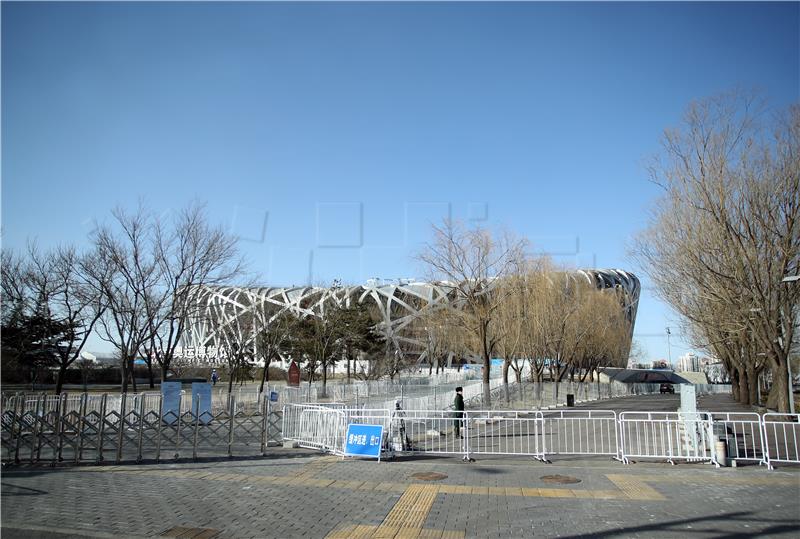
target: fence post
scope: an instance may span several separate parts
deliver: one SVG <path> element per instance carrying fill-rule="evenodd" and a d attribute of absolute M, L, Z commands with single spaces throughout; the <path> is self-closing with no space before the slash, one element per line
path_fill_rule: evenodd
<path fill-rule="evenodd" d="M 62 461 L 63 427 L 63 417 L 66 412 L 66 408 L 67 394 L 65 393 L 60 396 L 55 428 L 56 432 L 56 444 L 54 447 L 54 464 Z"/>
<path fill-rule="evenodd" d="M 264 402 L 261 410 L 263 415 L 261 427 L 261 452 L 263 457 L 266 453 L 266 448 L 268 444 L 268 434 L 270 410 L 271 406 L 270 404 L 269 393 L 263 394 L 262 395 Z"/>
<path fill-rule="evenodd" d="M 228 412 L 229 414 L 229 427 L 228 450 L 228 457 L 232 457 L 232 447 L 234 438 L 235 418 L 235 398 L 233 394 L 229 394 Z"/>
<path fill-rule="evenodd" d="M 77 438 L 78 436 L 77 447 L 75 451 L 75 464 L 78 464 L 82 458 L 84 432 L 86 411 L 88 394 L 86 393 L 82 393 L 79 409 L 78 427 Z"/>
<path fill-rule="evenodd" d="M 468 411 L 464 411 L 461 421 L 462 421 L 463 439 L 463 446 L 462 448 L 464 452 L 463 460 L 470 461 L 469 444 L 469 424 L 470 424 Z"/>
<path fill-rule="evenodd" d="M 18 465 L 20 461 L 19 457 L 20 445 L 24 423 L 23 419 L 25 408 L 25 397 L 24 394 L 21 396 L 16 396 L 14 406 L 14 420 L 12 423 L 12 436 L 14 433 L 14 429 L 17 428 L 15 443 L 15 451 L 14 462 Z"/>
<path fill-rule="evenodd" d="M 116 457 L 116 462 L 118 465 L 121 461 L 122 455 L 122 449 L 124 434 L 125 426 L 125 422 L 127 399 L 127 393 L 123 393 L 121 397 L 120 410 L 120 417 L 118 425 L 118 435 Z"/>
<path fill-rule="evenodd" d="M 36 397 L 36 403 L 33 427 L 31 445 L 30 462 L 33 463 L 38 457 L 37 449 L 39 438 L 39 429 L 40 417 L 43 412 L 45 395 L 43 393 L 41 397 Z"/>
<path fill-rule="evenodd" d="M 96 462 L 103 462 L 103 437 L 105 426 L 106 421 L 107 401 L 107 393 L 102 395 L 101 406 L 100 420 L 97 433 L 98 440 L 97 441 L 97 451 Z"/>
<path fill-rule="evenodd" d="M 193 445 L 192 457 L 196 462 L 197 456 L 197 449 L 199 429 L 200 424 L 199 415 L 200 403 L 200 399 L 198 398 L 195 404 L 194 417 L 195 426 L 194 424 Z"/>
<path fill-rule="evenodd" d="M 178 460 L 180 453 L 180 448 L 181 432 L 182 428 L 181 424 L 182 416 L 182 412 L 183 390 L 179 395 L 179 403 L 177 414 L 177 427 L 175 447 L 174 459 Z"/>
<path fill-rule="evenodd" d="M 158 414 L 156 442 L 156 462 L 160 462 L 161 443 L 162 433 L 162 429 L 164 421 L 163 414 L 163 394 L 160 394 L 158 401 Z"/>
<path fill-rule="evenodd" d="M 138 422 L 139 420 L 138 439 L 137 462 L 141 462 L 143 454 L 143 432 L 144 428 L 145 406 L 145 395 L 140 395 L 141 402 L 139 408 L 139 413 Z"/>

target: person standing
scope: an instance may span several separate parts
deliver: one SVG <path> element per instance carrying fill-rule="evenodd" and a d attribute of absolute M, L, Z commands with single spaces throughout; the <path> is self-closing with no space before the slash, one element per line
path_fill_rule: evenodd
<path fill-rule="evenodd" d="M 219 380 L 219 376 L 216 370 L 217 369 L 213 369 L 211 375 L 212 384 L 215 385 Z"/>
<path fill-rule="evenodd" d="M 454 409 L 455 411 L 453 415 L 454 419 L 454 435 L 461 438 L 461 426 L 463 421 L 465 406 L 464 407 L 463 390 L 462 386 L 455 389 L 456 394 L 454 401 Z"/>

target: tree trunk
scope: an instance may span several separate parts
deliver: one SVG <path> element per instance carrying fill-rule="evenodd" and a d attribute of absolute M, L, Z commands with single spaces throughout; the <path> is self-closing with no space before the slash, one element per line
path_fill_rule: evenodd
<path fill-rule="evenodd" d="M 758 381 L 759 377 L 757 372 L 755 368 L 752 364 L 748 364 L 747 368 L 748 388 L 749 393 L 748 398 L 750 404 L 759 405 L 758 398 Z"/>
<path fill-rule="evenodd" d="M 129 367 L 129 371 L 131 379 L 132 387 L 134 393 L 137 393 L 137 387 L 135 375 L 134 360 L 135 359 L 131 357 Z"/>
<path fill-rule="evenodd" d="M 346 358 L 346 376 L 347 380 L 346 383 L 349 384 L 351 383 L 351 367 L 349 354 Z"/>
<path fill-rule="evenodd" d="M 327 392 L 326 388 L 327 384 L 327 368 L 328 366 L 326 362 L 322 362 L 322 397 L 325 398 L 327 397 Z"/>
<path fill-rule="evenodd" d="M 122 393 L 127 393 L 128 381 L 128 365 L 127 358 L 123 356 L 120 361 L 121 377 L 121 385 Z"/>
<path fill-rule="evenodd" d="M 152 365 L 152 359 L 148 359 L 147 366 L 148 366 L 149 386 L 150 389 L 154 389 L 155 385 L 154 384 L 154 375 Z"/>
<path fill-rule="evenodd" d="M 506 358 L 503 363 L 502 372 L 503 382 L 506 401 L 508 404 L 510 401 L 510 397 L 508 379 L 509 370 L 509 366 L 510 362 Z"/>
<path fill-rule="evenodd" d="M 59 366 L 57 377 L 55 393 L 60 395 L 62 388 L 66 372 L 66 365 L 62 363 Z"/>
<path fill-rule="evenodd" d="M 270 361 L 267 361 L 265 358 L 262 374 L 259 391 L 259 393 L 263 393 L 264 389 L 265 382 L 269 381 L 269 373 L 268 373 Z"/>
<path fill-rule="evenodd" d="M 786 367 L 786 362 L 776 365 L 772 364 L 772 386 L 768 396 L 766 406 L 771 409 L 775 409 L 779 412 L 785 413 L 789 413 L 788 374 Z"/>
<path fill-rule="evenodd" d="M 739 375 L 738 379 L 739 385 L 739 394 L 740 400 L 738 401 L 744 404 L 750 404 L 749 397 L 750 395 L 748 387 L 747 372 L 743 369 L 738 369 Z"/>

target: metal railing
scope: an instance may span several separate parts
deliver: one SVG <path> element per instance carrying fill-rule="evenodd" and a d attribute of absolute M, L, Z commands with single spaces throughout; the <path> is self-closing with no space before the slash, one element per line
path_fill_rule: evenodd
<path fill-rule="evenodd" d="M 766 462 L 769 469 L 774 469 L 773 463 L 777 462 L 790 463 L 800 463 L 800 414 L 790 414 L 768 413 L 762 417 Z"/>
<path fill-rule="evenodd" d="M 800 419 L 797 415 L 733 413 L 623 412 L 619 414 L 611 410 L 506 411 L 492 410 L 467 410 L 463 412 L 428 410 L 327 408 L 314 405 L 286 405 L 284 409 L 284 437 L 304 442 L 302 446 L 322 449 L 339 455 L 343 454 L 345 431 L 349 423 L 381 424 L 384 428 L 383 451 L 388 453 L 460 455 L 467 460 L 473 455 L 511 455 L 528 456 L 545 461 L 552 455 L 608 456 L 627 464 L 633 459 L 661 459 L 674 464 L 676 460 L 710 463 L 720 467 L 721 457 L 715 452 L 715 441 L 724 440 L 728 445 L 728 458 L 737 461 L 751 460 L 767 464 L 771 470 L 775 462 L 800 463 Z"/>
<path fill-rule="evenodd" d="M 755 461 L 761 464 L 767 464 L 767 455 L 764 440 L 764 430 L 761 416 L 756 413 L 729 412 L 721 413 L 716 412 L 710 414 L 714 441 L 724 441 L 726 445 L 726 458 L 736 461 Z"/>
<path fill-rule="evenodd" d="M 616 412 L 609 410 L 558 410 L 543 413 L 544 432 L 546 443 L 545 453 L 552 455 L 607 455 L 621 459 L 619 448 L 618 421 Z"/>
<path fill-rule="evenodd" d="M 160 460 L 163 455 L 170 454 L 178 458 L 191 452 L 192 457 L 263 453 L 271 442 L 280 443 L 281 410 L 273 410 L 267 394 L 253 406 L 238 406 L 234 395 L 230 395 L 224 408 L 201 412 L 199 399 L 192 405 L 192 399 L 181 396 L 177 410 L 163 411 L 160 394 L 118 395 L 86 395 L 75 396 L 63 394 L 59 396 L 40 395 L 36 396 L 21 395 L 3 400 L 1 429 L 2 457 L 6 462 L 84 462 Z"/>
<path fill-rule="evenodd" d="M 625 464 L 632 458 L 652 458 L 665 459 L 674 465 L 674 459 L 684 459 L 688 461 L 709 461 L 719 466 L 716 460 L 712 445 L 709 415 L 701 412 L 684 414 L 679 412 L 623 412 L 619 415 L 620 437 L 620 457 Z"/>

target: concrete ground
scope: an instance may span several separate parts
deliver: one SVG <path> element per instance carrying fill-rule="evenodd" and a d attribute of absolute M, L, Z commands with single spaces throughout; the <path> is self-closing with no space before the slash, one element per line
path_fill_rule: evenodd
<path fill-rule="evenodd" d="M 305 450 L 273 449 L 266 458 L 112 466 L 48 467 L 11 467 L 2 472 L 2 538 L 127 537 L 318 537 L 322 538 L 383 537 L 695 537 L 800 536 L 800 468 L 785 466 L 769 472 L 762 466 L 717 469 L 707 464 L 677 464 L 641 462 L 627 466 L 607 458 L 557 458 L 551 465 L 523 458 L 482 458 L 471 464 L 449 457 L 415 457 L 381 462 L 335 458 Z M 633 410 L 669 408 L 678 402 L 672 395 L 625 398 L 613 406 Z"/>

